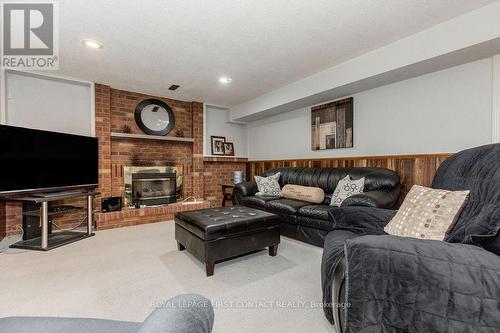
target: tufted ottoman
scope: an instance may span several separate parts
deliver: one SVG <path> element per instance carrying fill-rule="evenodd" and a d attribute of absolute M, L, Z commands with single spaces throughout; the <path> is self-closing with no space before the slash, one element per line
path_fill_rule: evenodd
<path fill-rule="evenodd" d="M 206 209 L 175 213 L 175 237 L 179 251 L 186 249 L 194 256 L 205 263 L 207 276 L 213 276 L 215 262 L 269 247 L 269 255 L 275 256 L 280 240 L 279 217 L 274 214 L 251 208 L 239 206 Z"/>

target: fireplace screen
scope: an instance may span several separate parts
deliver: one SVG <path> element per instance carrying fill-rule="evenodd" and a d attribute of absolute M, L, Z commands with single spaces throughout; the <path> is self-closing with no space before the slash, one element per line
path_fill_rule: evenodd
<path fill-rule="evenodd" d="M 124 166 L 123 170 L 125 206 L 140 205 L 154 205 L 177 202 L 182 200 L 183 170 L 183 166 Z M 174 192 L 175 198 L 170 197 L 173 186 L 175 188 Z M 156 198 L 162 196 L 165 198 Z"/>
<path fill-rule="evenodd" d="M 176 201 L 176 173 L 137 173 L 132 175 L 132 200 L 134 205 L 157 205 L 177 202 Z"/>

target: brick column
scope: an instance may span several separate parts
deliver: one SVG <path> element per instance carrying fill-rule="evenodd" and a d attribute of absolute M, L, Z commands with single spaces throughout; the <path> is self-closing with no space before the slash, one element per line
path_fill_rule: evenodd
<path fill-rule="evenodd" d="M 99 140 L 99 191 L 102 197 L 111 196 L 112 187 L 111 186 L 111 108 L 110 104 L 111 100 L 110 95 L 110 87 L 105 85 L 95 84 L 95 106 L 96 136 Z"/>
<path fill-rule="evenodd" d="M 192 102 L 192 123 L 194 143 L 193 144 L 192 182 L 193 196 L 197 198 L 204 198 L 204 178 L 203 171 L 204 173 L 203 150 L 203 141 L 204 137 L 203 128 L 203 103 L 197 102 Z"/>

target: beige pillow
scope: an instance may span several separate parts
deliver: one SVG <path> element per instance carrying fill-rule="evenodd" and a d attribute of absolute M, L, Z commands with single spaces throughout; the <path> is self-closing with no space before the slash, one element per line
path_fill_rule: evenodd
<path fill-rule="evenodd" d="M 398 236 L 437 240 L 444 240 L 448 233 L 454 226 L 467 200 L 470 191 L 449 191 L 437 189 L 433 189 L 417 185 L 414 185 L 409 192 L 397 213 L 384 229 L 388 234 Z"/>
<path fill-rule="evenodd" d="M 316 203 L 318 204 L 323 202 L 325 195 L 323 189 L 316 187 L 309 187 L 289 184 L 283 187 L 282 191 L 282 195 L 284 198 L 291 199 L 299 200 L 307 202 Z"/>

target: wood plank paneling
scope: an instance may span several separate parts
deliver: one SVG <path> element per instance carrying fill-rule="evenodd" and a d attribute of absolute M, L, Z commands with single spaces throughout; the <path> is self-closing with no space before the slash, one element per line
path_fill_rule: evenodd
<path fill-rule="evenodd" d="M 413 185 L 430 186 L 435 173 L 441 163 L 452 154 L 447 153 L 441 154 L 400 155 L 378 156 L 349 157 L 341 158 L 301 159 L 279 160 L 251 161 L 247 162 L 247 174 L 251 180 L 256 175 L 262 175 L 265 170 L 281 167 L 305 167 L 309 168 L 313 167 L 326 168 L 349 167 L 377 167 L 390 169 L 395 171 L 400 175 L 402 187 L 402 194 L 400 198 L 400 204 Z"/>

